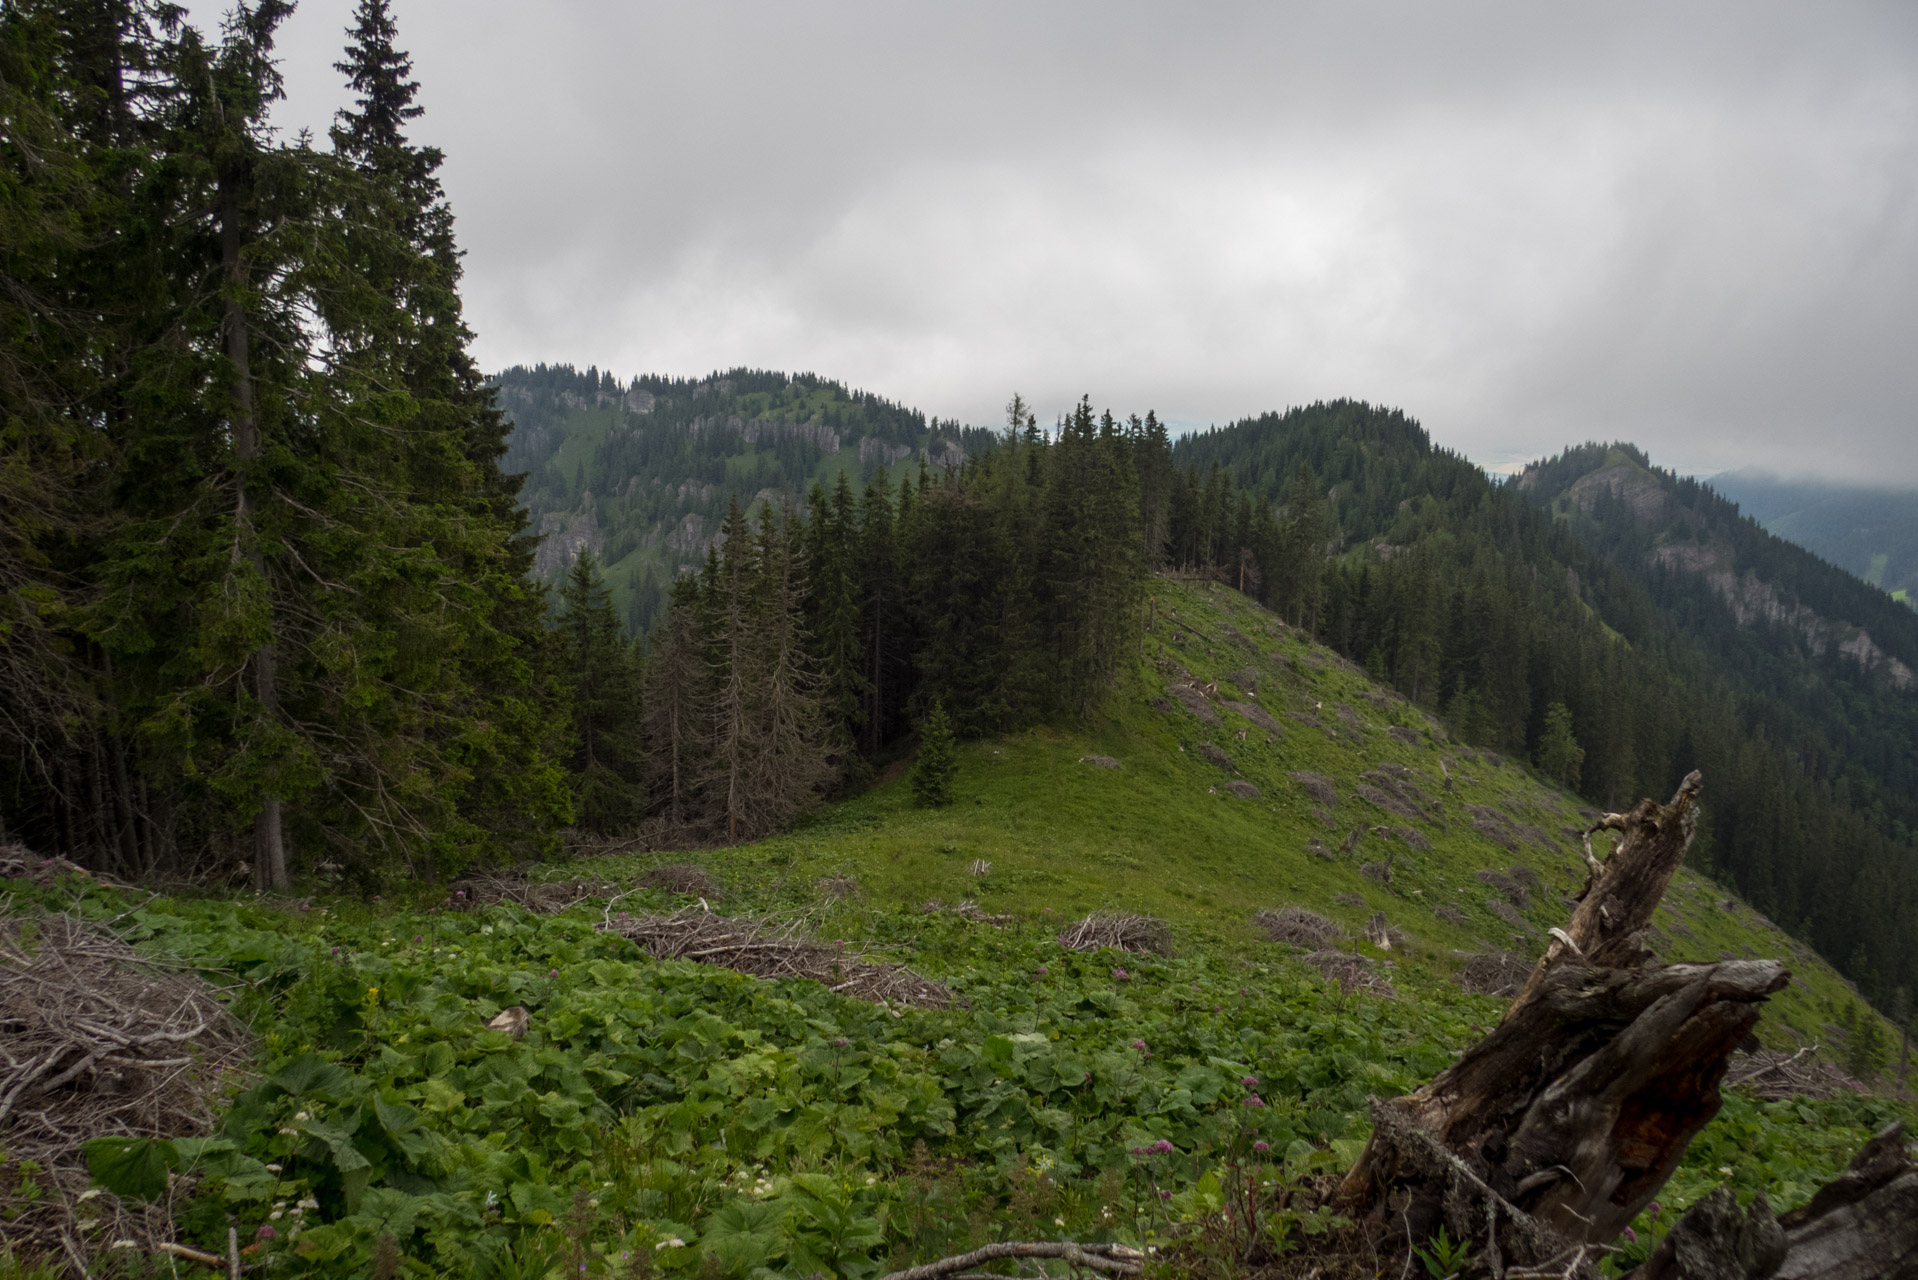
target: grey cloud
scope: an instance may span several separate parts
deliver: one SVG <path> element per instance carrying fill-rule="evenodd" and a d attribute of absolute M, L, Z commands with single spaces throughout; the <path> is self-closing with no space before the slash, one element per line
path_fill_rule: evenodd
<path fill-rule="evenodd" d="M 1905 4 L 1241 4 L 507 4 L 494 0 L 396 0 L 397 15 L 424 87 L 420 137 L 442 147 L 469 263 L 468 306 L 487 363 L 549 359 L 688 374 L 739 363 L 825 372 L 940 414 L 989 423 L 1014 387 L 1052 412 L 1090 391 L 1096 402 L 1205 422 L 1340 394 L 1400 404 L 1443 442 L 1494 463 L 1591 437 L 1636 439 L 1687 470 L 1758 463 L 1789 472 L 1918 484 L 1918 275 L 1918 8 Z M 308 0 L 286 29 L 287 127 L 322 126 L 343 95 L 330 69 L 351 4 Z"/>

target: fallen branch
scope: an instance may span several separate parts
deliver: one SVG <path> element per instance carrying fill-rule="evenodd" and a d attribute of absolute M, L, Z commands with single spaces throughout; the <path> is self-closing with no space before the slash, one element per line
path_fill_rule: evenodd
<path fill-rule="evenodd" d="M 226 1266 L 226 1260 L 219 1256 L 173 1242 L 163 1242 L 157 1247 L 160 1251 L 208 1266 L 218 1268 Z"/>
<path fill-rule="evenodd" d="M 1138 1275 L 1142 1272 L 1143 1256 L 1138 1251 L 1116 1244 L 1080 1244 L 1073 1242 L 1002 1242 L 984 1246 L 966 1253 L 890 1273 L 881 1280 L 929 1280 L 965 1271 L 980 1264 L 1002 1259 L 1051 1258 L 1065 1260 L 1069 1265 L 1124 1276 Z"/>

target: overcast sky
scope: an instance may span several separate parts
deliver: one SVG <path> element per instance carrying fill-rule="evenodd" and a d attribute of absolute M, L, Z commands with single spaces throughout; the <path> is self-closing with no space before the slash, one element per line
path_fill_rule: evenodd
<path fill-rule="evenodd" d="M 467 308 L 487 368 L 541 360 L 685 375 L 738 365 L 820 372 L 945 417 L 995 424 L 1016 389 L 1051 417 L 1077 398 L 1201 425 L 1322 398 L 1351 396 L 1404 407 L 1446 445 L 1494 467 L 1590 438 L 1634 440 L 1685 472 L 1765 465 L 1781 473 L 1918 485 L 1918 4 L 1387 3 L 875 3 L 394 0 L 427 110 L 414 136 L 447 152 L 445 176 L 468 255 Z M 283 31 L 284 126 L 322 129 L 345 95 L 333 70 L 352 0 L 305 0 Z"/>

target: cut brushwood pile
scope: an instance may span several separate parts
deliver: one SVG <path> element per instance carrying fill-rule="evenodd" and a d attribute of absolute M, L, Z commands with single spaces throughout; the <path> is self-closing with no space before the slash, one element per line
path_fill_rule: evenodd
<path fill-rule="evenodd" d="M 915 973 L 903 965 L 876 960 L 846 944 L 829 945 L 805 937 L 800 921 L 722 916 L 695 906 L 669 914 L 619 915 L 595 927 L 627 938 L 658 960 L 686 960 L 719 966 L 764 979 L 797 978 L 821 982 L 837 993 L 874 1003 L 936 1009 L 951 1007 L 959 1001 L 950 988 Z"/>
<path fill-rule="evenodd" d="M 1733 1058 L 1727 1085 L 1762 1101 L 1778 1101 L 1800 1098 L 1819 1100 L 1862 1091 L 1862 1085 L 1835 1065 L 1817 1059 L 1818 1046 L 1811 1045 L 1792 1052 L 1761 1049 L 1752 1053 L 1741 1053 Z"/>
<path fill-rule="evenodd" d="M 1150 916 L 1096 912 L 1088 915 L 1058 935 L 1057 940 L 1064 949 L 1083 952 L 1109 948 L 1136 954 L 1151 954 L 1170 957 L 1173 953 L 1171 931 L 1165 921 Z"/>
<path fill-rule="evenodd" d="M 1309 949 L 1322 949 L 1336 945 L 1348 936 L 1345 930 L 1323 915 L 1294 904 L 1279 908 L 1264 910 L 1255 914 L 1252 921 L 1271 941 Z"/>
<path fill-rule="evenodd" d="M 1516 994 L 1530 975 L 1530 968 L 1509 952 L 1490 952 L 1471 955 L 1460 968 L 1456 980 L 1461 988 L 1472 993 L 1503 997 L 1510 997 Z"/>
<path fill-rule="evenodd" d="M 1619 833 L 1609 859 L 1598 861 L 1586 836 L 1587 885 L 1568 927 L 1558 930 L 1496 1030 L 1437 1078 L 1408 1096 L 1374 1104 L 1375 1133 L 1344 1181 L 1343 1194 L 1378 1247 L 1401 1251 L 1446 1229 L 1452 1238 L 1486 1241 L 1486 1253 L 1514 1267 L 1556 1267 L 1563 1276 L 1590 1274 L 1599 1254 L 1664 1186 L 1693 1137 L 1717 1114 L 1728 1059 L 1756 1025 L 1763 1000 L 1788 981 L 1783 964 L 1770 960 L 1663 966 L 1650 965 L 1641 939 L 1696 829 L 1699 777 L 1694 772 L 1667 805 L 1645 800 L 1628 814 L 1605 815 L 1593 829 Z"/>
<path fill-rule="evenodd" d="M 641 887 L 657 889 L 689 896 L 716 900 L 723 895 L 723 884 L 703 868 L 691 863 L 674 863 L 656 867 L 642 874 L 636 882 Z"/>
<path fill-rule="evenodd" d="M 582 903 L 607 899 L 622 893 L 625 887 L 614 881 L 596 880 L 536 881 L 524 874 L 474 875 L 456 881 L 447 889 L 451 904 L 462 908 L 510 902 L 538 914 L 558 914 Z"/>
<path fill-rule="evenodd" d="M 1362 994 L 1384 999 L 1396 999 L 1397 993 L 1391 982 L 1378 972 L 1370 958 L 1356 953 L 1328 949 L 1308 953 L 1298 957 L 1301 962 L 1315 968 L 1329 983 L 1336 983 L 1344 992 Z"/>
<path fill-rule="evenodd" d="M 930 899 L 918 909 L 925 915 L 949 914 L 972 923 L 982 924 L 997 928 L 1007 928 L 1013 923 L 1014 917 L 1009 914 L 997 914 L 989 913 L 979 906 L 976 900 L 968 898 L 954 904 L 947 904 L 938 899 Z"/>
<path fill-rule="evenodd" d="M 174 1186 L 152 1203 L 140 1204 L 94 1189 L 81 1144 L 95 1138 L 187 1137 L 211 1132 L 228 1078 L 250 1060 L 249 1040 L 209 985 L 198 976 L 137 952 L 108 930 L 59 914 L 0 917 L 0 1156 L 18 1170 L 26 1161 L 39 1164 L 40 1174 L 0 1179 L 0 1237 L 24 1256 L 64 1257 L 86 1275 L 88 1256 L 121 1238 L 151 1249 L 172 1238 L 172 1200 L 189 1189 Z"/>

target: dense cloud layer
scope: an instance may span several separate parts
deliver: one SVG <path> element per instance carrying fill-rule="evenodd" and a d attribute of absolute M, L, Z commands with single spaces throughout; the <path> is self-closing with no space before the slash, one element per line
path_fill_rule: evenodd
<path fill-rule="evenodd" d="M 1684 470 L 1755 464 L 1788 473 L 1918 483 L 1918 6 L 1825 4 L 1453 5 L 769 4 L 397 0 L 395 9 L 424 86 L 419 138 L 441 146 L 469 260 L 468 305 L 488 364 L 549 359 L 688 374 L 736 364 L 821 371 L 946 416 L 991 423 L 1014 388 L 1053 413 L 1077 397 L 1202 423 L 1339 394 L 1398 404 L 1421 417 L 1443 443 L 1495 464 L 1588 438 L 1632 438 Z M 286 29 L 287 125 L 322 127 L 343 94 L 331 69 L 349 0 L 308 0 Z"/>

